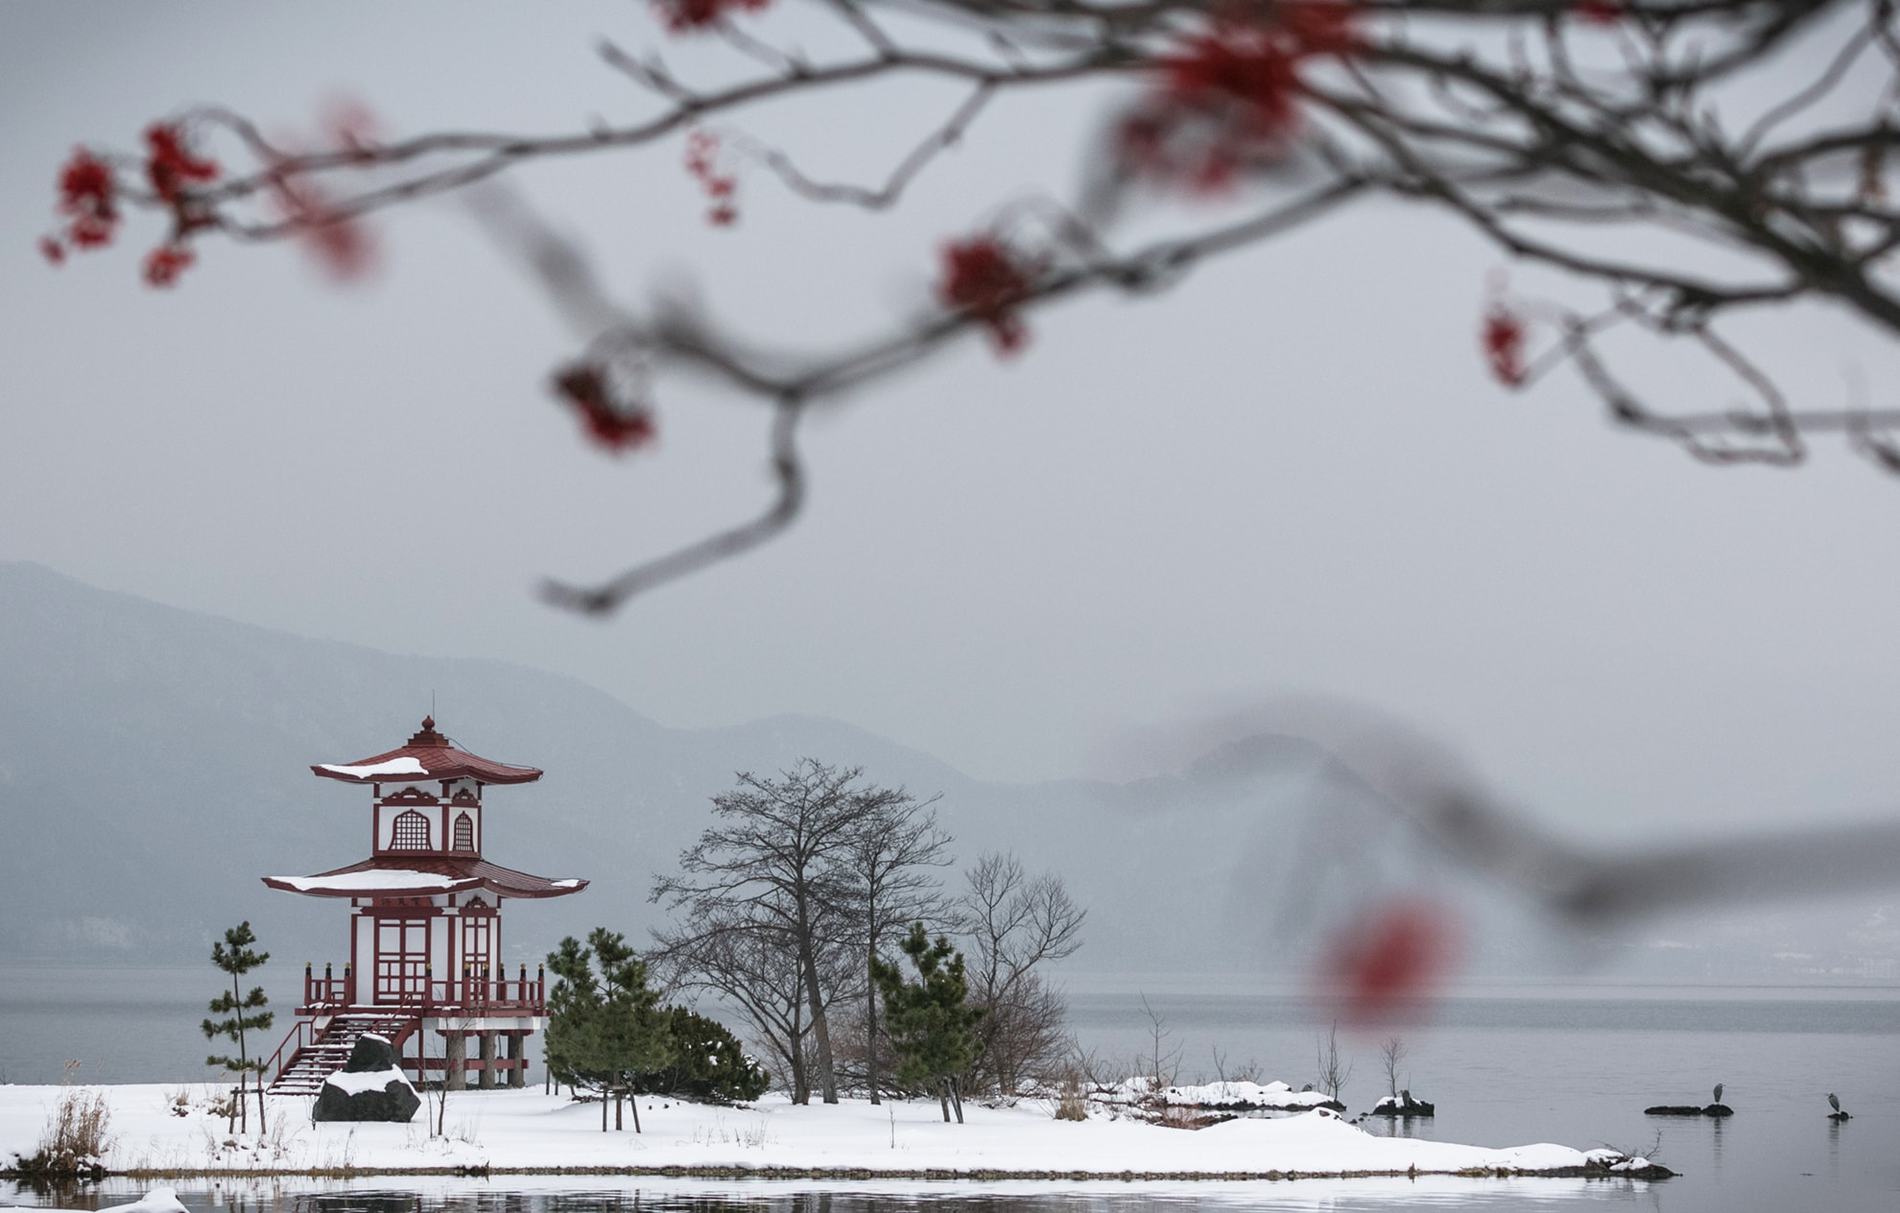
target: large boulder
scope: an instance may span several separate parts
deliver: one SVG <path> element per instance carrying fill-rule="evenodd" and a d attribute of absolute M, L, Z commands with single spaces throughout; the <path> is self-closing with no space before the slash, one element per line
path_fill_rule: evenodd
<path fill-rule="evenodd" d="M 328 1076 L 313 1108 L 312 1118 L 317 1121 L 408 1123 L 422 1104 L 413 1085 L 397 1066 L 397 1056 L 388 1039 L 368 1032 L 356 1040 L 344 1068 Z"/>

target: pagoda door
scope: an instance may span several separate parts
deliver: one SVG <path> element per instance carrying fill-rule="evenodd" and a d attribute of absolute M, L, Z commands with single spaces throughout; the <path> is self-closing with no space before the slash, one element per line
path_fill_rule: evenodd
<path fill-rule="evenodd" d="M 493 964 L 497 917 L 493 910 L 481 905 L 478 898 L 474 904 L 464 909 L 461 920 L 462 936 L 462 955 L 463 999 L 470 1002 L 483 1002 L 492 999 L 491 968 Z"/>
<path fill-rule="evenodd" d="M 377 919 L 374 994 L 376 1003 L 419 1003 L 425 1001 L 428 991 L 429 933 L 430 920 L 426 918 L 385 918 Z"/>

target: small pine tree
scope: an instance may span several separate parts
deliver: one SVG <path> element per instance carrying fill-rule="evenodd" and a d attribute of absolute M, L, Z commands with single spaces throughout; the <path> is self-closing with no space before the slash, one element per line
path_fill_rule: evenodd
<path fill-rule="evenodd" d="M 635 1075 L 635 1093 L 659 1094 L 724 1103 L 747 1102 L 759 1098 L 769 1086 L 770 1077 L 733 1034 L 717 1021 L 679 1005 L 665 1010 L 673 1046 L 671 1061 L 665 1067 Z"/>
<path fill-rule="evenodd" d="M 674 1055 L 667 1014 L 659 1007 L 659 993 L 647 987 L 647 967 L 619 934 L 596 927 L 584 945 L 568 936 L 547 959 L 557 983 L 548 1000 L 549 1024 L 543 1041 L 548 1068 L 557 1081 L 598 1091 L 602 1100 L 602 1132 L 607 1130 L 607 1100 L 612 1097 L 618 1129 L 621 1097 L 633 1093 L 638 1075 L 668 1066 Z M 635 1133 L 641 1132 L 637 1100 L 632 1103 Z"/>
<path fill-rule="evenodd" d="M 264 1062 L 250 1058 L 246 1033 L 269 1029 L 274 1019 L 262 986 L 255 987 L 247 994 L 240 993 L 240 978 L 267 962 L 270 954 L 250 948 L 257 941 L 247 920 L 225 931 L 224 939 L 213 943 L 211 957 L 214 965 L 231 977 L 231 989 L 214 997 L 207 1006 L 211 1013 L 225 1018 L 202 1020 L 201 1028 L 207 1040 L 223 1036 L 237 1045 L 237 1056 L 208 1055 L 206 1065 L 219 1066 L 239 1076 L 238 1087 L 232 1098 L 230 1127 L 234 1130 L 245 1101 L 249 1077 L 258 1074 L 257 1093 L 261 1132 L 266 1131 L 264 1093 L 261 1078 Z"/>
<path fill-rule="evenodd" d="M 898 1081 L 908 1084 L 936 1090 L 946 1123 L 951 1119 L 953 1107 L 957 1123 L 963 1123 L 959 1078 L 973 1065 L 982 1045 L 976 1028 L 985 1011 L 969 1004 L 964 958 L 944 936 L 931 943 L 921 922 L 915 922 L 900 946 L 917 971 L 917 981 L 908 981 L 896 964 L 878 960 L 873 967 L 873 976 L 884 1002 L 886 1023 L 892 1044 L 899 1058 Z"/>

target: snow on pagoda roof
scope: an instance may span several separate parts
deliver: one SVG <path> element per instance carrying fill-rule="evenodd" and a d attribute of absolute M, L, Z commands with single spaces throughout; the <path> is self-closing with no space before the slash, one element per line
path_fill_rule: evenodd
<path fill-rule="evenodd" d="M 315 769 L 321 772 L 353 779 L 364 779 L 382 776 L 407 775 L 429 775 L 428 771 L 417 757 L 406 756 L 378 763 L 363 765 L 318 764 Z"/>
<path fill-rule="evenodd" d="M 262 881 L 273 889 L 315 896 L 342 897 L 388 896 L 419 896 L 485 890 L 499 896 L 518 898 L 540 898 L 567 895 L 587 887 L 588 881 L 576 878 L 550 879 L 509 869 L 478 858 L 453 858 L 424 856 L 402 857 L 384 856 L 309 876 L 265 876 Z"/>
<path fill-rule="evenodd" d="M 404 869 L 348 871 L 304 877 L 266 877 L 266 883 L 298 893 L 340 895 L 367 892 L 441 893 L 478 885 L 477 880 Z"/>
<path fill-rule="evenodd" d="M 314 775 L 355 783 L 397 782 L 470 778 L 486 784 L 516 784 L 537 781 L 544 772 L 535 768 L 502 763 L 473 754 L 457 746 L 437 730 L 432 716 L 423 718 L 421 729 L 399 748 L 350 763 L 312 765 Z"/>

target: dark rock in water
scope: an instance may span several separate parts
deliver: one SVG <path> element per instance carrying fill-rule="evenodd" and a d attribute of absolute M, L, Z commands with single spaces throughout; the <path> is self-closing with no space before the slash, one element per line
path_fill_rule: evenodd
<path fill-rule="evenodd" d="M 420 1096 L 398 1067 L 396 1055 L 388 1040 L 372 1033 L 358 1038 L 344 1067 L 327 1078 L 312 1111 L 312 1120 L 339 1122 L 384 1122 L 407 1123 L 421 1106 Z"/>
<path fill-rule="evenodd" d="M 1430 1117 L 1435 1116 L 1435 1105 L 1431 1102 L 1415 1099 L 1408 1090 L 1395 1097 L 1384 1097 L 1367 1115 L 1395 1118 Z"/>
<path fill-rule="evenodd" d="M 1713 1103 L 1705 1106 L 1683 1105 L 1660 1105 L 1648 1107 L 1644 1111 L 1644 1115 L 1669 1116 L 1694 1116 L 1725 1117 L 1733 1115 L 1733 1109 L 1725 1104 Z"/>
<path fill-rule="evenodd" d="M 1853 1118 L 1851 1114 L 1845 1111 L 1839 1111 L 1829 1114 L 1828 1119 L 1836 1122 L 1848 1120 Z"/>

